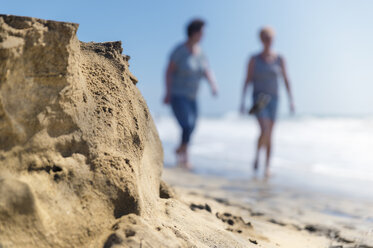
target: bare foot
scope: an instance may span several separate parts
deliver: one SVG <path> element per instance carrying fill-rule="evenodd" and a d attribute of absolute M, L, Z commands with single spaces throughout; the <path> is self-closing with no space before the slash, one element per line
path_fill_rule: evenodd
<path fill-rule="evenodd" d="M 187 170 L 191 171 L 193 168 L 192 164 L 189 162 L 185 162 L 181 164 L 182 167 Z"/>
<path fill-rule="evenodd" d="M 182 153 L 176 151 L 176 157 L 177 165 L 179 165 L 183 163 L 184 159 L 184 157 Z"/>
<path fill-rule="evenodd" d="M 183 146 L 180 145 L 175 151 L 176 154 L 179 155 L 183 152 Z"/>
<path fill-rule="evenodd" d="M 264 179 L 268 179 L 272 176 L 271 175 L 270 171 L 268 167 L 266 167 L 264 174 Z"/>
<path fill-rule="evenodd" d="M 180 166 L 183 167 L 182 164 L 184 164 L 186 161 L 187 160 L 186 155 L 186 146 L 184 145 L 180 145 L 175 151 L 177 163 L 179 167 Z"/>

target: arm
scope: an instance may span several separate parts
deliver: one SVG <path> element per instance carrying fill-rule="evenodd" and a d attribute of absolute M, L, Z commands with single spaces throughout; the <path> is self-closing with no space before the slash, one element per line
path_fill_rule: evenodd
<path fill-rule="evenodd" d="M 169 104 L 170 100 L 171 92 L 172 78 L 172 74 L 174 73 L 176 66 L 174 62 L 170 61 L 167 68 L 166 73 L 165 83 L 166 89 L 165 96 L 163 101 L 165 104 Z"/>
<path fill-rule="evenodd" d="M 213 96 L 217 96 L 218 92 L 216 81 L 214 76 L 209 67 L 209 64 L 207 59 L 204 54 L 202 54 L 203 62 L 204 76 L 208 82 L 210 86 L 211 90 Z"/>
<path fill-rule="evenodd" d="M 242 92 L 241 107 L 241 113 L 244 113 L 245 109 L 245 104 L 246 92 L 248 87 L 252 81 L 253 77 L 254 67 L 254 60 L 255 59 L 251 58 L 248 64 L 247 71 L 246 79 L 245 79 L 243 88 Z"/>
<path fill-rule="evenodd" d="M 216 81 L 213 75 L 209 69 L 206 69 L 205 72 L 205 76 L 209 84 L 213 95 L 216 96 L 217 96 L 218 92 L 217 85 L 216 86 Z"/>
<path fill-rule="evenodd" d="M 295 112 L 295 108 L 294 104 L 293 97 L 290 84 L 287 73 L 286 68 L 285 61 L 282 57 L 281 60 L 281 64 L 280 62 L 281 68 L 281 69 L 285 84 L 289 100 L 290 107 L 290 111 L 293 113 Z"/>

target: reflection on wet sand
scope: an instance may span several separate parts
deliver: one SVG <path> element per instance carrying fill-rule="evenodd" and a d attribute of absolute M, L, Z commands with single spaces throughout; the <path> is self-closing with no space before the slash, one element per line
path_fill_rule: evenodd
<path fill-rule="evenodd" d="M 278 227 L 284 232 L 296 232 L 292 235 L 310 235 L 325 238 L 328 246 L 321 247 L 332 247 L 336 245 L 340 247 L 373 247 L 372 225 L 373 215 L 373 201 L 342 198 L 329 194 L 311 191 L 304 189 L 291 187 L 279 184 L 273 180 L 266 180 L 258 178 L 252 178 L 248 180 L 229 180 L 216 177 L 202 177 L 178 168 L 164 170 L 164 180 L 174 186 L 178 192 L 183 192 L 183 199 L 186 194 L 193 203 L 195 211 L 207 211 L 205 205 L 214 212 L 213 202 L 223 206 L 224 211 L 236 218 L 241 218 L 246 222 L 251 222 L 258 229 L 264 223 L 269 223 Z M 267 239 L 271 239 L 270 235 L 266 235 Z M 285 238 L 286 234 L 281 236 Z"/>

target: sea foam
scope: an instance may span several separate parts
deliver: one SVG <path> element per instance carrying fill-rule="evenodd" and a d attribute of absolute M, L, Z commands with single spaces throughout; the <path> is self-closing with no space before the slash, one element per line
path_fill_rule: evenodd
<path fill-rule="evenodd" d="M 371 150 L 373 146 L 373 118 L 312 117 L 280 118 L 275 127 L 273 142 L 272 170 L 276 181 L 284 183 L 303 186 L 321 190 L 336 190 L 342 193 L 356 194 L 373 197 L 373 191 L 368 189 L 373 188 L 373 160 L 371 154 Z M 252 177 L 252 164 L 259 130 L 255 119 L 250 117 L 242 117 L 232 114 L 219 118 L 200 118 L 190 148 L 191 159 L 196 173 L 221 176 L 233 179 L 243 179 Z M 166 166 L 174 166 L 176 162 L 173 152 L 179 141 L 180 131 L 176 121 L 170 117 L 160 117 L 155 120 L 164 148 Z M 263 167 L 264 153 L 261 157 Z"/>

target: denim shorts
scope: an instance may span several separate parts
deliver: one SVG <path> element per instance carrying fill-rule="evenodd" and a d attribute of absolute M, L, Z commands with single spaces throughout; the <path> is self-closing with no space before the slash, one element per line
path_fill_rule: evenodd
<path fill-rule="evenodd" d="M 273 121 L 275 121 L 277 116 L 278 100 L 278 96 L 271 95 L 271 98 L 268 104 L 262 109 L 257 113 L 255 114 L 258 119 L 269 119 Z M 253 101 L 254 103 L 258 101 L 258 95 L 260 94 L 254 94 L 253 97 Z"/>

